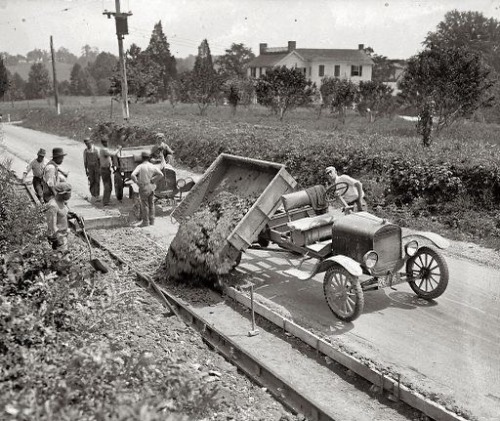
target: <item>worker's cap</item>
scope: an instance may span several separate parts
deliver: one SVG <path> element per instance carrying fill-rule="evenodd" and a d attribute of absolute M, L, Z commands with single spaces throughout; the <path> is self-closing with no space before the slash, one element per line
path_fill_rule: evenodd
<path fill-rule="evenodd" d="M 106 139 L 102 139 L 101 142 L 103 144 L 108 144 L 108 140 Z"/>
<path fill-rule="evenodd" d="M 84 140 L 84 143 L 87 144 L 92 143 L 92 139 L 88 137 L 87 136 Z"/>
<path fill-rule="evenodd" d="M 165 139 L 165 135 L 166 134 L 159 132 L 155 134 L 155 138 L 160 139 Z"/>
<path fill-rule="evenodd" d="M 144 159 L 149 159 L 151 157 L 151 153 L 148 151 L 144 151 L 141 153 L 141 157 Z"/>
<path fill-rule="evenodd" d="M 46 154 L 46 150 L 42 148 L 40 149 L 39 150 L 37 154 L 37 156 L 45 156 Z"/>
<path fill-rule="evenodd" d="M 53 158 L 61 157 L 66 155 L 68 154 L 65 154 L 62 148 L 56 147 L 57 148 L 53 148 L 52 154 Z"/>
<path fill-rule="evenodd" d="M 62 182 L 57 184 L 56 184 L 54 188 L 57 194 L 59 194 L 70 193 L 72 189 L 72 185 L 66 182 Z"/>
<path fill-rule="evenodd" d="M 328 175 L 336 175 L 337 173 L 336 168 L 332 166 L 330 166 L 325 169 L 325 173 Z"/>

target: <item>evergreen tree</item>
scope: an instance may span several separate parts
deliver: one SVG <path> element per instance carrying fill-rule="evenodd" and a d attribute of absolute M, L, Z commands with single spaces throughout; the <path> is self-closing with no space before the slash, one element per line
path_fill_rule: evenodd
<path fill-rule="evenodd" d="M 0 98 L 2 98 L 9 88 L 9 83 L 10 79 L 9 76 L 8 71 L 5 65 L 2 57 L 0 57 Z"/>
<path fill-rule="evenodd" d="M 190 75 L 188 82 L 188 90 L 190 98 L 198 104 L 201 116 L 205 114 L 206 109 L 218 93 L 220 89 L 220 81 L 214 69 L 213 62 L 208 42 L 205 38 L 198 48 L 198 54 L 196 58 L 194 68 Z"/>
<path fill-rule="evenodd" d="M 26 81 L 16 72 L 11 78 L 9 87 L 8 92 L 8 98 L 12 101 L 25 99 L 25 91 Z"/>
<path fill-rule="evenodd" d="M 158 88 L 158 93 L 162 101 L 168 97 L 170 81 L 177 78 L 175 57 L 171 55 L 167 38 L 163 31 L 161 21 L 159 21 L 154 27 L 149 44 L 145 52 L 148 55 L 149 59 L 158 65 L 160 69 L 160 76 Z"/>
<path fill-rule="evenodd" d="M 110 53 L 105 52 L 101 52 L 96 58 L 94 62 L 88 64 L 88 73 L 92 76 L 96 83 L 98 95 L 106 95 L 108 92 L 111 84 L 110 80 L 113 76 L 116 69 L 118 65 L 118 61 L 117 57 Z"/>
<path fill-rule="evenodd" d="M 34 63 L 31 67 L 28 78 L 28 81 L 25 87 L 25 94 L 27 99 L 32 99 L 45 98 L 47 94 L 51 89 L 51 82 L 49 77 L 49 73 L 44 63 Z"/>
<path fill-rule="evenodd" d="M 95 86 L 95 82 L 92 77 L 87 70 L 83 69 L 79 63 L 75 63 L 71 71 L 70 78 L 70 92 L 72 95 L 83 96 L 89 96 L 95 94 L 96 89 Z"/>

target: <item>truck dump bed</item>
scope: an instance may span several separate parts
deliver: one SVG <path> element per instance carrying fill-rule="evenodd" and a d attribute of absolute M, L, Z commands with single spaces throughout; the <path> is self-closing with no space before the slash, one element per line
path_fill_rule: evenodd
<path fill-rule="evenodd" d="M 293 191 L 297 183 L 295 179 L 287 172 L 284 165 L 271 162 L 226 154 L 221 154 L 211 165 L 189 193 L 171 215 L 181 223 L 194 214 L 205 200 L 209 200 L 225 190 L 242 198 L 257 198 L 250 209 L 227 238 L 228 246 L 227 253 L 232 256 L 236 256 L 256 241 L 259 234 L 264 228 L 272 216 L 281 204 L 281 195 Z"/>

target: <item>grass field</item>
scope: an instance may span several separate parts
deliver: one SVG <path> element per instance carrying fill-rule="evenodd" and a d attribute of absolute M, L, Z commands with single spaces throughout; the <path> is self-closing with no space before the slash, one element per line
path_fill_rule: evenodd
<path fill-rule="evenodd" d="M 265 108 L 259 106 L 239 107 L 235 113 L 227 106 L 210 106 L 206 117 L 201 117 L 195 104 L 178 104 L 174 109 L 169 103 L 151 104 L 130 103 L 130 121 L 123 126 L 131 132 L 143 130 L 143 135 L 133 133 L 132 141 L 140 143 L 149 132 L 164 131 L 176 150 L 176 156 L 184 164 L 201 172 L 222 151 L 283 162 L 303 186 L 323 182 L 323 166 L 333 164 L 362 180 L 374 211 L 409 227 L 436 231 L 457 239 L 474 239 L 484 244 L 500 248 L 500 213 L 497 199 L 500 186 L 500 125 L 462 121 L 441 133 L 430 148 L 423 148 L 414 123 L 397 117 L 381 119 L 372 124 L 352 112 L 344 125 L 324 110 L 320 117 L 315 109 L 297 109 L 286 115 L 282 123 Z M 25 126 L 74 138 L 81 139 L 94 131 L 98 123 L 113 122 L 123 125 L 120 104 L 103 97 L 92 98 L 66 97 L 62 99 L 62 116 L 56 116 L 52 100 L 11 103 L 0 103 L 0 112 L 11 115 L 11 119 L 23 119 Z M 425 189 L 427 196 L 405 203 L 401 198 L 407 185 L 418 192 Z M 399 192 L 394 191 L 395 177 L 400 177 Z M 399 161 L 396 172 L 390 172 Z"/>

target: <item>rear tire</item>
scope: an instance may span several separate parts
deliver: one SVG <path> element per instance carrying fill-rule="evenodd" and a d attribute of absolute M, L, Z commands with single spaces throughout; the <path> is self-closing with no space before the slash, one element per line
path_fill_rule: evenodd
<path fill-rule="evenodd" d="M 358 277 L 353 276 L 343 267 L 336 265 L 328 269 L 325 275 L 323 285 L 324 295 L 330 309 L 336 317 L 343 321 L 350 322 L 356 319 L 362 313 L 364 306 L 364 295 Z"/>
<path fill-rule="evenodd" d="M 416 254 L 407 261 L 406 267 L 407 279 L 412 290 L 421 298 L 427 300 L 431 300 L 436 298 L 443 294 L 447 287 L 449 278 L 449 273 L 447 264 L 443 257 L 435 250 L 427 246 L 423 246 L 418 250 Z"/>

